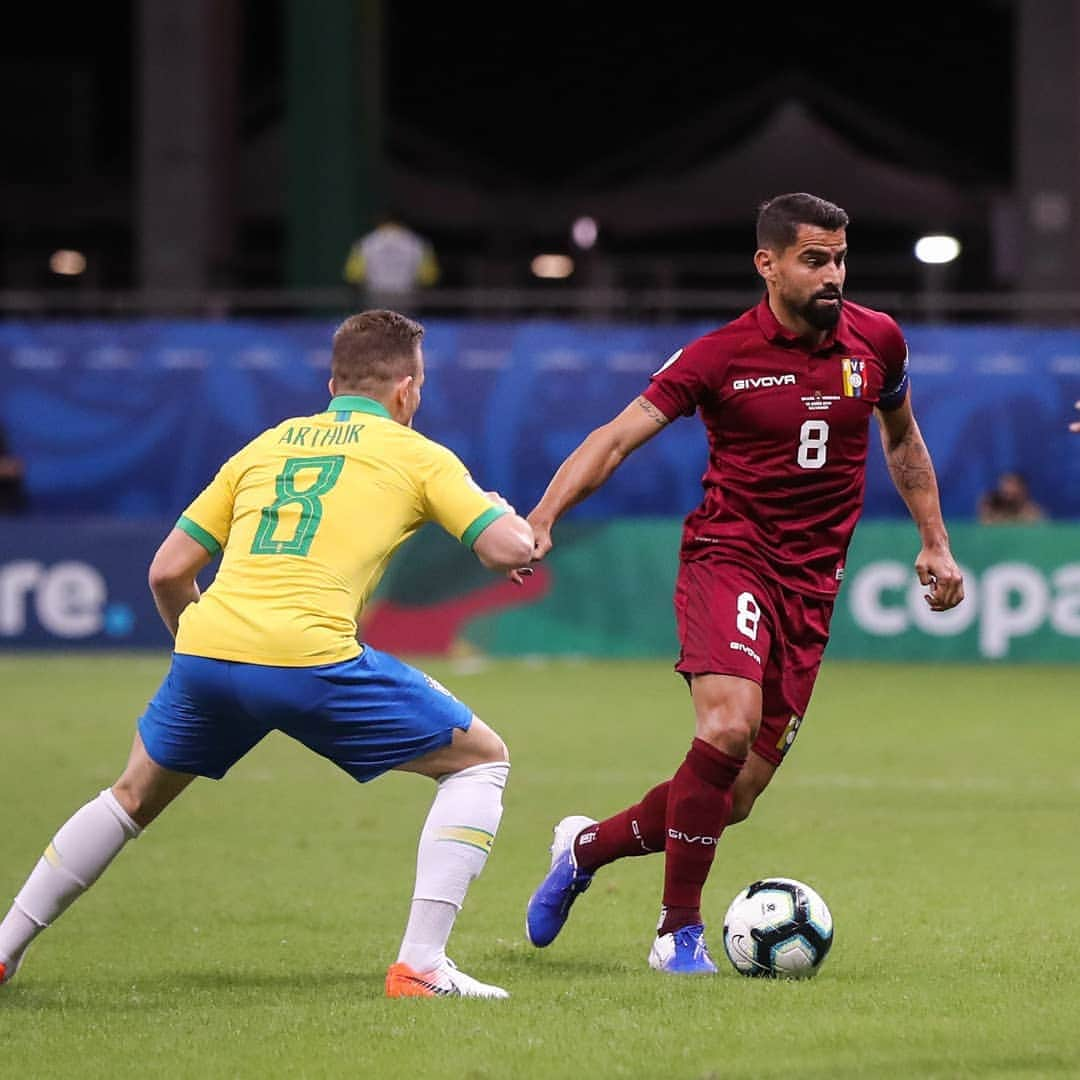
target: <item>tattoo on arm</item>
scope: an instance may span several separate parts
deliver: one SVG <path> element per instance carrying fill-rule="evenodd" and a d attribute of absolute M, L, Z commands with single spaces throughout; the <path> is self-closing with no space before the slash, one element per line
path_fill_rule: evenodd
<path fill-rule="evenodd" d="M 933 467 L 927 447 L 918 431 L 909 430 L 898 442 L 890 447 L 887 456 L 888 469 L 898 491 L 901 495 L 933 489 L 935 483 Z"/>
<path fill-rule="evenodd" d="M 641 396 L 637 397 L 637 403 L 658 426 L 665 426 L 669 422 L 668 418 L 647 399 Z"/>

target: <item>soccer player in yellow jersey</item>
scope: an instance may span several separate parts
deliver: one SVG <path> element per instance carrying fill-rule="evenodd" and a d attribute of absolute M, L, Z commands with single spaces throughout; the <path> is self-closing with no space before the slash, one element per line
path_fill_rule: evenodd
<path fill-rule="evenodd" d="M 396 312 L 374 309 L 345 319 L 334 334 L 329 406 L 324 413 L 285 420 L 238 451 L 182 515 L 153 558 L 148 578 L 158 611 L 176 639 L 170 671 L 140 719 L 128 764 L 117 782 L 75 813 L 57 832 L 0 924 L 0 984 L 14 975 L 29 944 L 99 877 L 128 840 L 136 838 L 197 775 L 218 779 L 272 729 L 283 731 L 364 782 L 394 768 L 436 780 L 437 792 L 421 834 L 413 899 L 399 956 L 386 975 L 387 996 L 507 997 L 506 991 L 463 974 L 446 956 L 445 945 L 469 885 L 484 865 L 502 814 L 502 793 L 509 771 L 508 751 L 499 736 L 432 678 L 357 640 L 357 617 L 396 549 L 427 521 L 434 521 L 472 550 L 487 568 L 502 573 L 527 565 L 533 551 L 533 530 L 499 495 L 479 489 L 454 453 L 411 430 L 423 386 L 422 326 Z M 220 550 L 223 557 L 213 582 L 201 596 L 196 576 Z"/>

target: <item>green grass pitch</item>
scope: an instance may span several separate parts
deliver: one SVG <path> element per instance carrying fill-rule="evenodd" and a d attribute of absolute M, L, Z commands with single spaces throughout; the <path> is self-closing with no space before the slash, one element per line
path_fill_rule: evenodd
<path fill-rule="evenodd" d="M 425 665 L 506 737 L 514 760 L 502 829 L 485 874 L 475 883 L 451 942 L 451 954 L 466 971 L 511 989 L 511 1001 L 386 1001 L 381 995 L 385 968 L 396 956 L 412 881 L 416 836 L 431 796 L 429 781 L 393 774 L 363 787 L 282 736 L 270 736 L 221 783 L 197 782 L 31 950 L 17 980 L 0 990 L 0 1073 L 5 1077 L 326 1077 L 955 1078 L 1080 1076 L 1080 762 L 1076 721 L 1080 671 L 1063 668 L 870 665 L 825 662 L 812 707 L 790 757 L 750 820 L 724 835 L 704 898 L 718 978 L 674 980 L 646 968 L 663 875 L 660 857 L 629 860 L 603 870 L 554 945 L 535 951 L 523 939 L 523 906 L 546 866 L 551 825 L 567 812 L 608 815 L 674 771 L 692 729 L 686 692 L 667 662 L 498 662 L 468 674 L 445 662 Z M 5 907 L 62 820 L 115 778 L 126 756 L 135 718 L 166 668 L 164 655 L 47 656 L 0 656 L 0 904 Z M 817 978 L 801 983 L 751 981 L 737 976 L 723 957 L 720 928 L 727 902 L 746 883 L 770 873 L 805 879 L 826 897 L 836 920 L 836 944 Z"/>

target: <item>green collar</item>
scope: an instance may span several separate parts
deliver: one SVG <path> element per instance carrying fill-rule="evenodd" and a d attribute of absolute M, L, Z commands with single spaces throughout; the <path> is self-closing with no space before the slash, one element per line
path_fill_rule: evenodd
<path fill-rule="evenodd" d="M 393 419 L 390 413 L 383 404 L 367 397 L 356 395 L 340 395 L 333 398 L 328 405 L 327 412 L 359 412 L 372 414 L 389 419 Z"/>

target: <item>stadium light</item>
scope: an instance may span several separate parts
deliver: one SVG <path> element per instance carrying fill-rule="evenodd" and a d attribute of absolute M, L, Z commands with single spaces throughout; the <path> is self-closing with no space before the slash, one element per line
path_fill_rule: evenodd
<path fill-rule="evenodd" d="M 574 272 L 574 261 L 570 256 L 562 254 L 541 254 L 534 257 L 531 263 L 531 271 L 537 278 L 554 279 L 563 279 L 569 277 Z"/>
<path fill-rule="evenodd" d="M 85 255 L 81 251 L 66 249 L 60 249 L 53 252 L 49 260 L 49 267 L 53 273 L 64 276 L 78 276 L 85 271 L 87 263 Z"/>
<path fill-rule="evenodd" d="M 572 240 L 577 247 L 583 250 L 589 250 L 594 246 L 598 238 L 598 225 L 594 218 L 587 216 L 580 216 L 573 222 L 571 232 Z"/>
<path fill-rule="evenodd" d="M 917 259 L 924 264 L 936 265 L 952 263 L 961 252 L 961 246 L 957 238 L 950 235 L 940 234 L 923 235 L 915 244 L 914 252 Z"/>

